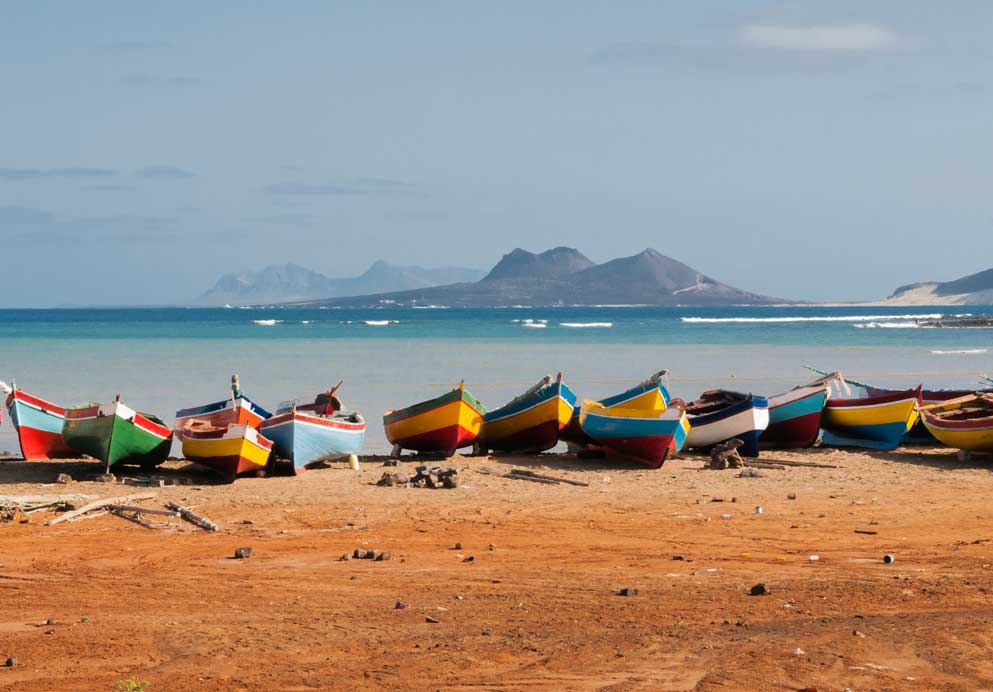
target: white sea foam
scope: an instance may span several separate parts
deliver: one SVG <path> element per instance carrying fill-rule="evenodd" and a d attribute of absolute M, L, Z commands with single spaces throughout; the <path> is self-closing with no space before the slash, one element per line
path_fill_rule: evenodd
<path fill-rule="evenodd" d="M 722 318 L 694 317 L 680 317 L 681 321 L 689 323 L 780 323 L 803 322 L 876 322 L 885 320 L 940 319 L 944 316 L 938 312 L 930 314 L 878 315 L 830 316 L 821 316 L 803 317 L 799 316 L 777 317 L 744 317 Z"/>
<path fill-rule="evenodd" d="M 261 326 L 273 326 L 283 322 L 283 320 L 267 319 L 260 320 L 253 320 L 253 324 Z"/>
<path fill-rule="evenodd" d="M 411 309 L 449 309 L 449 306 L 440 305 L 436 305 L 430 304 L 432 305 L 413 305 Z"/>
<path fill-rule="evenodd" d="M 852 326 L 856 328 L 881 328 L 900 329 L 919 328 L 923 326 L 916 322 L 900 321 L 902 322 L 870 322 L 853 324 Z"/>
<path fill-rule="evenodd" d="M 386 326 L 390 324 L 396 324 L 400 322 L 397 320 L 365 320 L 364 324 L 371 326 Z"/>
<path fill-rule="evenodd" d="M 526 326 L 537 324 L 547 324 L 548 320 L 546 319 L 538 319 L 526 318 L 524 319 L 514 319 L 510 321 L 513 323 L 519 323 Z"/>
<path fill-rule="evenodd" d="M 547 328 L 547 324 L 544 322 L 524 322 L 521 326 L 528 328 Z"/>
<path fill-rule="evenodd" d="M 562 322 L 559 326 L 570 328 L 609 328 L 613 326 L 613 322 L 591 322 L 587 323 L 569 322 Z"/>
<path fill-rule="evenodd" d="M 939 355 L 949 355 L 972 354 L 981 354 L 988 353 L 990 349 L 980 348 L 974 349 L 948 350 L 931 350 L 929 353 Z"/>

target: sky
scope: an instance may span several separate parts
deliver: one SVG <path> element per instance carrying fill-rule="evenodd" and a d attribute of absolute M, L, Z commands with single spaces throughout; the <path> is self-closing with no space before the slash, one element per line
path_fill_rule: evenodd
<path fill-rule="evenodd" d="M 950 279 L 993 266 L 993 43 L 993 2 L 964 0 L 953 7 L 918 0 L 754 2 L 379 2 L 64 2 L 0 0 L 0 308 L 76 304 L 158 304 L 190 301 L 224 273 L 293 262 L 332 276 L 356 276 L 377 258 L 400 264 L 488 268 L 516 246 L 535 251 L 567 244 L 599 262 L 652 247 L 722 281 L 747 290 L 796 300 L 879 299 L 906 282 Z"/>

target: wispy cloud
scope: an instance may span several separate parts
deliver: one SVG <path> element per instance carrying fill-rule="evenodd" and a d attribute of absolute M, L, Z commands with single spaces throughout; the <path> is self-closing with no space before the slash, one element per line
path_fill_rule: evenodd
<path fill-rule="evenodd" d="M 80 178 L 87 179 L 112 177 L 118 175 L 116 171 L 106 169 L 83 167 L 65 167 L 67 168 L 44 169 L 0 168 L 0 180 L 28 180 L 46 178 Z"/>
<path fill-rule="evenodd" d="M 101 241 L 126 239 L 130 241 L 155 243 L 164 242 L 175 237 L 177 218 L 122 214 L 82 217 L 60 217 L 45 210 L 16 206 L 0 207 L 0 238 L 28 245 L 40 245 L 74 243 L 88 243 Z"/>
<path fill-rule="evenodd" d="M 867 24 L 794 26 L 752 24 L 741 27 L 738 32 L 738 39 L 743 46 L 798 51 L 827 52 L 863 52 L 890 48 L 899 44 L 899 37 L 893 31 L 876 25 Z"/>
<path fill-rule="evenodd" d="M 348 181 L 329 184 L 276 183 L 266 186 L 264 190 L 267 194 L 283 196 L 346 196 L 350 195 L 363 196 L 421 196 L 425 194 L 418 185 L 409 182 L 379 178 L 356 178 Z"/>
<path fill-rule="evenodd" d="M 206 80 L 196 77 L 168 75 L 144 74 L 131 74 L 123 76 L 120 80 L 122 84 L 132 87 L 183 87 L 200 86 L 206 84 Z"/>
<path fill-rule="evenodd" d="M 153 179 L 186 179 L 195 177 L 194 173 L 190 171 L 171 166 L 163 165 L 147 166 L 137 171 L 135 175 L 139 177 Z"/>

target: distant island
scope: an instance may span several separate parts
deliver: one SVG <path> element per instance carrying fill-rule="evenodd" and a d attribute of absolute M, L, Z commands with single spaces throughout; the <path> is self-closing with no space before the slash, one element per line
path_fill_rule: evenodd
<path fill-rule="evenodd" d="M 540 253 L 534 253 L 518 248 L 507 254 L 481 279 L 431 287 L 315 300 L 286 302 L 298 306 L 380 307 L 385 305 L 416 306 L 481 307 L 579 305 L 649 305 L 656 306 L 759 305 L 780 304 L 783 300 L 753 293 L 727 285 L 653 249 L 647 249 L 633 256 L 614 259 L 598 265 L 574 248 L 557 247 Z"/>
<path fill-rule="evenodd" d="M 986 270 L 947 282 L 922 282 L 905 285 L 896 289 L 882 304 L 899 305 L 993 305 L 993 267 Z"/>
<path fill-rule="evenodd" d="M 219 278 L 213 287 L 192 302 L 198 306 L 237 306 L 282 303 L 416 289 L 455 283 L 476 281 L 486 273 L 482 270 L 457 267 L 428 268 L 393 265 L 381 260 L 371 265 L 364 273 L 356 277 L 332 278 L 292 263 L 281 266 L 269 266 L 259 271 L 226 274 Z"/>

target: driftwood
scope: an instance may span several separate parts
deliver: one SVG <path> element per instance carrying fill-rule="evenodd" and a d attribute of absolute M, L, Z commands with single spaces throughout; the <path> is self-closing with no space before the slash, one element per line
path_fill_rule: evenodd
<path fill-rule="evenodd" d="M 777 462 L 767 461 L 762 461 L 749 459 L 743 462 L 744 466 L 752 468 L 760 468 L 770 470 L 785 470 L 786 466 L 782 465 Z"/>
<path fill-rule="evenodd" d="M 744 444 L 744 441 L 739 438 L 735 438 L 713 446 L 710 455 L 710 461 L 709 468 L 713 470 L 724 470 L 730 468 L 742 468 L 744 464 L 742 459 L 738 452 L 738 448 Z"/>
<path fill-rule="evenodd" d="M 53 526 L 81 515 L 96 509 L 108 507 L 114 505 L 155 498 L 158 493 L 150 492 L 146 492 L 102 499 L 90 503 L 76 510 L 69 512 L 51 520 L 47 525 Z"/>
<path fill-rule="evenodd" d="M 513 469 L 510 473 L 511 475 L 520 476 L 524 476 L 573 485 L 584 487 L 589 487 L 588 483 L 565 478 L 551 476 L 537 473 L 533 471 L 521 469 Z"/>
<path fill-rule="evenodd" d="M 781 459 L 772 459 L 766 458 L 761 460 L 764 463 L 769 463 L 786 466 L 799 467 L 822 468 L 840 468 L 838 465 L 826 464 L 815 462 L 796 461 Z M 750 465 L 751 461 L 750 460 L 745 463 Z"/>
<path fill-rule="evenodd" d="M 90 495 L 68 494 L 66 495 L 33 495 L 11 496 L 0 496 L 0 504 L 37 504 L 42 503 L 73 504 L 88 500 L 94 496 Z"/>
<path fill-rule="evenodd" d="M 502 477 L 511 479 L 522 480 L 546 484 L 552 484 L 556 485 L 560 484 L 560 480 L 544 478 L 536 476 L 516 474 L 512 472 L 506 474 L 502 474 Z"/>
<path fill-rule="evenodd" d="M 208 531 L 217 531 L 219 526 L 208 518 L 195 513 L 190 509 L 171 501 L 166 504 L 167 508 L 177 512 L 186 520 Z"/>
<path fill-rule="evenodd" d="M 114 511 L 129 511 L 144 514 L 165 516 L 172 517 L 180 517 L 181 515 L 178 511 L 147 508 L 139 506 L 125 505 L 112 505 L 107 508 Z"/>

